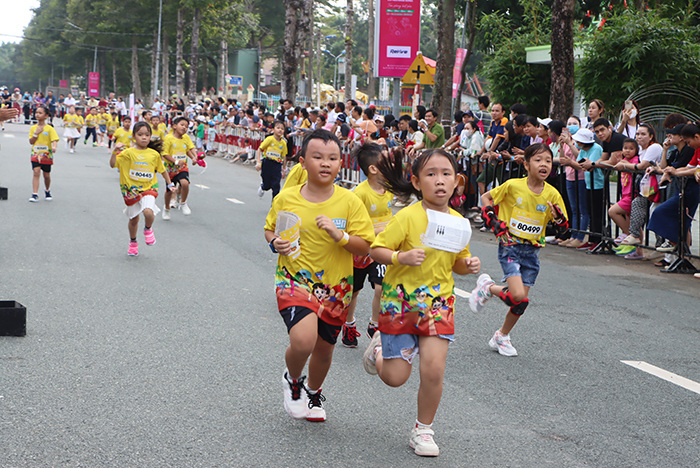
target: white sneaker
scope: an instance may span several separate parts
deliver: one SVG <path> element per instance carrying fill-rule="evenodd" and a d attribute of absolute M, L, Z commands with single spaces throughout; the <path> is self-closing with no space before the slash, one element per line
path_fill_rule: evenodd
<path fill-rule="evenodd" d="M 162 213 L 162 216 L 163 220 L 170 220 L 170 210 L 168 209 L 164 209 Z"/>
<path fill-rule="evenodd" d="M 363 355 L 363 362 L 364 368 L 368 374 L 373 375 L 377 375 L 378 372 L 376 366 L 375 349 L 381 345 L 381 333 L 378 331 L 376 331 L 373 336 L 368 346 Z"/>
<path fill-rule="evenodd" d="M 262 198 L 264 196 L 264 192 L 262 188 L 262 186 L 260 186 L 259 188 L 258 186 L 257 193 L 260 198 Z"/>
<path fill-rule="evenodd" d="M 414 449 L 415 453 L 420 456 L 439 456 L 439 448 L 433 438 L 434 432 L 431 428 L 425 427 L 414 427 L 411 432 L 409 442 L 409 446 Z"/>
<path fill-rule="evenodd" d="M 517 356 L 517 350 L 512 346 L 509 335 L 503 335 L 498 329 L 494 335 L 489 342 L 489 346 L 493 349 L 498 351 L 502 355 L 511 357 L 513 356 Z"/>
<path fill-rule="evenodd" d="M 70 150 L 70 153 L 75 153 L 75 151 L 72 147 Z"/>
<path fill-rule="evenodd" d="M 326 412 L 323 406 L 323 402 L 327 399 L 322 395 L 322 391 L 320 388 L 315 394 L 311 394 L 307 389 L 308 406 L 308 410 L 306 414 L 306 419 L 311 422 L 322 422 L 326 421 Z"/>
<path fill-rule="evenodd" d="M 191 210 L 187 204 L 185 203 L 184 203 L 180 205 L 180 207 L 182 211 L 185 216 L 189 216 L 191 214 Z"/>
<path fill-rule="evenodd" d="M 495 284 L 489 275 L 484 273 L 478 277 L 476 288 L 472 292 L 469 298 L 469 302 L 471 310 L 476 313 L 482 311 L 486 302 L 492 297 L 492 295 L 489 290 L 491 285 Z"/>
<path fill-rule="evenodd" d="M 302 376 L 297 379 L 296 383 L 293 383 L 288 380 L 288 374 L 286 370 L 283 375 L 283 377 L 284 409 L 293 419 L 303 419 L 307 416 L 308 408 L 308 404 L 307 393 L 304 384 L 306 376 Z"/>

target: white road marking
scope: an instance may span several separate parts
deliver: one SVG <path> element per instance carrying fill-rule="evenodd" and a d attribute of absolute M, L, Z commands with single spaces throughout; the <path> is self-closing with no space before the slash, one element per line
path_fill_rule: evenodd
<path fill-rule="evenodd" d="M 459 288 L 455 287 L 454 289 L 454 293 L 459 296 L 463 298 L 469 298 L 471 295 L 472 294 Z"/>
<path fill-rule="evenodd" d="M 631 366 L 655 376 L 682 387 L 695 393 L 700 394 L 700 383 L 691 380 L 665 370 L 642 361 L 629 361 L 621 360 L 622 363 Z"/>
<path fill-rule="evenodd" d="M 198 184 L 193 184 L 193 185 L 202 189 L 202 190 L 211 188 L 209 187 L 204 185 Z"/>
<path fill-rule="evenodd" d="M 239 200 L 235 198 L 227 198 L 225 199 L 233 203 L 238 204 L 245 204 L 244 202 Z"/>
<path fill-rule="evenodd" d="M 3 137 L 8 138 L 15 138 L 15 136 L 16 135 L 7 133 L 3 135 L 5 136 Z"/>

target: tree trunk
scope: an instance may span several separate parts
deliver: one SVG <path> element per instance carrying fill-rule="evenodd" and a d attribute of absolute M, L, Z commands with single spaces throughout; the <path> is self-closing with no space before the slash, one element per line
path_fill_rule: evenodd
<path fill-rule="evenodd" d="M 317 67 L 317 79 L 318 83 L 323 83 L 322 72 L 323 50 L 322 43 L 322 34 L 320 28 L 317 34 L 318 40 L 318 44 Z"/>
<path fill-rule="evenodd" d="M 468 0 L 466 6 L 467 10 L 466 17 L 466 23 L 464 27 L 469 31 L 466 56 L 465 57 L 460 70 L 461 76 L 461 81 L 458 89 L 457 100 L 458 106 L 461 106 L 461 99 L 466 83 L 466 71 L 468 62 L 473 52 L 473 45 L 475 38 L 477 29 L 476 26 L 476 14 L 477 0 Z"/>
<path fill-rule="evenodd" d="M 368 60 L 369 68 L 367 92 L 368 97 L 370 101 L 376 96 L 376 81 L 374 75 L 374 48 L 375 34 L 374 36 L 375 21 L 374 0 L 369 0 L 368 5 L 369 6 L 368 11 L 369 16 L 368 25 Z"/>
<path fill-rule="evenodd" d="M 565 121 L 572 112 L 574 104 L 574 66 L 573 19 L 575 4 L 574 0 L 554 0 L 552 7 L 551 65 L 551 84 L 549 114 L 549 118 Z"/>
<path fill-rule="evenodd" d="M 168 99 L 170 95 L 169 84 L 169 48 L 167 31 L 164 28 L 163 32 L 162 57 L 162 95 L 164 99 Z"/>
<path fill-rule="evenodd" d="M 206 58 L 205 60 L 202 60 L 202 70 L 201 70 L 203 89 L 205 90 L 205 94 L 209 92 L 208 73 L 208 66 Z"/>
<path fill-rule="evenodd" d="M 105 54 L 101 54 L 103 55 L 98 56 L 98 71 L 100 75 L 100 79 L 99 92 L 101 97 L 107 96 L 106 87 L 106 58 Z"/>
<path fill-rule="evenodd" d="M 145 106 L 147 106 L 155 102 L 155 98 L 157 97 L 157 91 L 158 85 L 155 72 L 157 63 L 159 59 L 157 54 L 158 38 L 157 28 L 154 33 L 154 38 L 152 44 L 151 79 L 150 103 Z"/>
<path fill-rule="evenodd" d="M 454 51 L 454 41 L 455 19 L 454 13 L 455 5 L 455 0 L 439 0 L 438 7 L 437 43 L 438 43 L 436 72 L 435 77 L 435 84 L 433 88 L 432 108 L 437 111 L 440 119 L 450 119 L 450 114 L 452 87 L 452 78 L 455 54 Z"/>
<path fill-rule="evenodd" d="M 281 97 L 294 101 L 297 91 L 296 74 L 300 59 L 303 52 L 303 48 L 309 33 L 311 19 L 313 16 L 313 0 L 284 0 L 285 6 L 285 24 L 284 47 L 282 66 Z"/>
<path fill-rule="evenodd" d="M 177 22 L 176 45 L 176 93 L 180 98 L 184 97 L 184 74 L 182 65 L 184 59 L 183 55 L 184 35 L 184 21 L 182 8 L 177 10 Z"/>
<path fill-rule="evenodd" d="M 195 100 L 197 92 L 197 84 L 199 61 L 199 56 L 198 52 L 199 46 L 200 11 L 199 8 L 195 8 L 193 17 L 191 53 L 189 81 L 188 93 L 190 100 Z"/>
<path fill-rule="evenodd" d="M 228 52 L 228 44 L 226 40 L 221 40 L 220 45 L 220 57 L 218 71 L 217 87 L 217 91 L 221 93 L 222 96 L 225 96 L 226 86 L 225 80 L 225 76 L 227 72 L 226 60 Z"/>
<path fill-rule="evenodd" d="M 347 0 L 345 34 L 345 100 L 347 100 L 355 97 L 351 94 L 352 74 L 352 63 L 353 43 L 352 39 L 353 35 L 354 17 L 353 0 Z"/>
<path fill-rule="evenodd" d="M 118 94 L 117 87 L 117 73 L 116 54 L 112 53 L 112 71 L 113 91 L 117 94 Z"/>
<path fill-rule="evenodd" d="M 136 100 L 141 98 L 141 85 L 138 66 L 137 36 L 132 36 L 132 47 L 131 66 L 132 88 Z"/>
<path fill-rule="evenodd" d="M 313 26 L 314 22 L 314 18 L 313 13 L 315 9 L 314 0 L 311 0 L 311 19 L 309 28 L 308 39 L 308 48 L 309 56 L 308 54 L 307 96 L 311 101 L 313 96 L 314 72 L 313 68 L 314 46 L 314 37 L 313 39 L 314 30 Z"/>

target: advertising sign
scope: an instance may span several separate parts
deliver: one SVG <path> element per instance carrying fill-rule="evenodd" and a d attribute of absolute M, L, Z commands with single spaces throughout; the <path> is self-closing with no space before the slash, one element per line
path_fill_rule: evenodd
<path fill-rule="evenodd" d="M 100 74 L 96 72 L 89 72 L 88 93 L 88 97 L 99 97 L 99 84 Z"/>
<path fill-rule="evenodd" d="M 420 0 L 376 0 L 374 72 L 376 77 L 403 77 L 419 50 L 420 44 Z"/>
<path fill-rule="evenodd" d="M 62 88 L 68 88 L 68 81 L 66 80 L 59 80 L 59 87 Z"/>
<path fill-rule="evenodd" d="M 466 49 L 458 48 L 457 50 L 453 73 L 452 90 L 452 97 L 454 100 L 457 96 L 461 80 L 461 68 L 464 60 L 466 56 Z"/>

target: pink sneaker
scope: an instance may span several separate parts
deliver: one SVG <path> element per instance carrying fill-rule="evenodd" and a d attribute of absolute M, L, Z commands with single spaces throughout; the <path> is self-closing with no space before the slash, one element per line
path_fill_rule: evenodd
<path fill-rule="evenodd" d="M 130 242 L 129 244 L 128 255 L 131 256 L 138 256 L 138 243 L 136 242 Z"/>
<path fill-rule="evenodd" d="M 153 231 L 152 228 L 150 229 L 144 229 L 144 231 L 145 241 L 146 245 L 154 245 L 156 242 L 155 236 Z"/>

